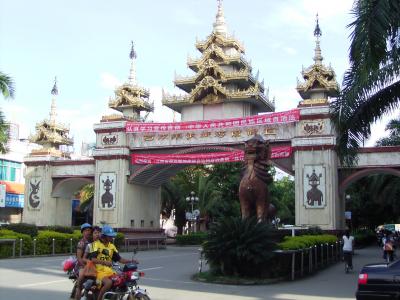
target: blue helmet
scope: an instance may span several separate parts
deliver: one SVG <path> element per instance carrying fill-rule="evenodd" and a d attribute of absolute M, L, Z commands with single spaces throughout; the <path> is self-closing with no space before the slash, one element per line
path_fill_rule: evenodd
<path fill-rule="evenodd" d="M 82 224 L 80 228 L 82 233 L 83 231 L 84 230 L 88 228 L 92 229 L 91 228 L 93 227 L 88 223 L 83 223 L 85 224 Z"/>
<path fill-rule="evenodd" d="M 105 225 L 104 227 L 103 225 L 102 231 L 102 235 L 110 237 L 115 237 L 116 235 L 116 234 L 114 230 L 111 226 L 107 225 Z"/>

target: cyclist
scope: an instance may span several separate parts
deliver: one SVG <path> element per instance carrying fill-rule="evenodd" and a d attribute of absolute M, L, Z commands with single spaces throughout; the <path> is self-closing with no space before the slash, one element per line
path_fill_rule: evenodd
<path fill-rule="evenodd" d="M 346 230 L 345 235 L 344 234 L 342 238 L 343 240 L 343 251 L 344 259 L 346 266 L 346 271 L 347 273 L 349 269 L 353 270 L 352 257 L 353 253 L 354 241 L 354 237 L 350 235 L 350 231 L 348 230 Z"/>
<path fill-rule="evenodd" d="M 138 262 L 134 260 L 128 260 L 123 258 L 119 255 L 118 251 L 112 241 L 116 234 L 112 227 L 105 225 L 102 229 L 100 239 L 92 243 L 90 247 L 90 256 L 93 257 L 92 260 L 96 265 L 97 277 L 97 282 L 102 284 L 102 286 L 98 296 L 98 300 L 102 299 L 103 295 L 112 287 L 112 282 L 109 277 L 116 273 L 112 268 L 112 262 L 120 262 L 125 264 L 131 262 Z"/>

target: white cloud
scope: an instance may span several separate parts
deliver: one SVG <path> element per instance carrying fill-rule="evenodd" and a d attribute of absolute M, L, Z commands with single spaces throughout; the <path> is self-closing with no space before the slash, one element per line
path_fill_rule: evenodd
<path fill-rule="evenodd" d="M 292 109 L 296 107 L 301 99 L 301 98 L 294 87 L 292 86 L 280 86 L 282 87 L 275 88 L 270 90 L 270 99 L 275 98 L 276 111 L 284 111 Z"/>
<path fill-rule="evenodd" d="M 174 111 L 167 107 L 162 105 L 162 88 L 160 87 L 151 87 L 150 90 L 150 101 L 154 101 L 154 112 L 150 115 L 150 119 L 155 122 L 172 122 L 175 117 L 175 122 L 176 121 L 180 121 L 180 117 L 178 113 L 177 114 L 176 112 L 174 117 Z M 164 88 L 165 91 L 172 94 L 175 92 L 166 89 Z"/>
<path fill-rule="evenodd" d="M 116 76 L 107 72 L 103 72 L 100 74 L 101 78 L 101 85 L 103 88 L 110 89 L 114 90 L 117 86 L 121 85 L 122 83 Z"/>
<path fill-rule="evenodd" d="M 297 50 L 291 47 L 283 47 L 282 49 L 286 54 L 291 55 L 292 55 L 292 56 L 297 54 Z"/>

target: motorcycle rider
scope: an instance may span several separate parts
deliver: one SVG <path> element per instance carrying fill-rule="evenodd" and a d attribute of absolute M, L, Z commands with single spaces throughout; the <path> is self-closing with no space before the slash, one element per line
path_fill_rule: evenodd
<path fill-rule="evenodd" d="M 86 264 L 89 259 L 89 254 L 91 246 L 91 244 L 99 239 L 101 234 L 101 228 L 98 226 L 93 226 L 92 229 L 92 243 L 87 244 L 85 250 L 83 257 L 84 264 Z M 75 300 L 80 300 L 81 298 L 82 285 L 85 280 L 85 276 L 83 273 L 82 276 L 79 277 L 77 282 L 80 284 L 77 284 L 75 294 Z"/>
<path fill-rule="evenodd" d="M 110 276 L 116 273 L 112 268 L 112 262 L 120 262 L 125 264 L 131 262 L 138 262 L 135 260 L 128 260 L 123 258 L 119 255 L 118 251 L 112 241 L 116 234 L 111 226 L 106 225 L 103 226 L 101 235 L 100 239 L 92 243 L 90 247 L 90 256 L 93 257 L 92 260 L 96 265 L 97 277 L 97 283 L 101 282 L 102 286 L 98 296 L 98 300 L 101 300 L 103 296 L 112 286 L 112 282 Z"/>
<path fill-rule="evenodd" d="M 78 262 L 77 260 L 76 269 L 76 273 L 78 273 L 78 276 L 75 287 L 76 287 L 75 292 L 74 299 L 80 299 L 80 296 L 81 286 L 84 279 L 83 268 L 85 264 L 84 257 L 84 253 L 87 246 L 92 240 L 92 227 L 89 223 L 85 223 L 81 225 L 81 227 L 82 239 L 78 242 L 76 255 Z"/>

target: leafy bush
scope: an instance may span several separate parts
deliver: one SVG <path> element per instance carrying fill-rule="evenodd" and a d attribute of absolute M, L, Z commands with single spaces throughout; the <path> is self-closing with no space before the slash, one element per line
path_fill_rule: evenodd
<path fill-rule="evenodd" d="M 284 237 L 283 242 L 279 243 L 278 247 L 283 250 L 294 250 L 308 248 L 313 246 L 316 245 L 328 243 L 329 244 L 335 243 L 337 241 L 337 237 L 333 235 L 325 234 L 321 234 L 323 235 L 307 235 L 297 236 L 291 237 L 293 236 L 288 236 Z"/>
<path fill-rule="evenodd" d="M 36 236 L 38 234 L 38 230 L 37 226 L 33 224 L 21 223 L 16 223 L 14 224 L 8 224 L 4 226 L 5 228 L 13 231 L 17 233 L 27 234 L 28 235 L 32 237 Z"/>
<path fill-rule="evenodd" d="M 374 231 L 369 229 L 358 229 L 360 230 L 355 230 L 353 234 L 355 241 L 356 246 L 364 246 L 369 245 L 376 242 L 377 240 L 376 235 Z"/>
<path fill-rule="evenodd" d="M 225 275 L 235 275 L 252 277 L 265 275 L 269 270 L 269 263 L 273 256 L 273 252 L 275 245 L 271 239 L 271 227 L 265 223 L 258 223 L 255 218 L 250 218 L 243 220 L 236 217 L 232 217 L 223 219 L 212 225 L 203 246 L 205 257 L 210 265 L 212 271 Z"/>
<path fill-rule="evenodd" d="M 176 241 L 178 245 L 199 245 L 203 243 L 206 240 L 207 234 L 206 232 L 198 232 L 194 233 L 191 233 L 187 235 L 177 235 L 176 237 Z"/>
<path fill-rule="evenodd" d="M 0 230 L 0 239 L 16 239 L 16 242 L 15 255 L 18 256 L 20 252 L 20 241 L 18 240 L 22 239 L 23 240 L 22 247 L 22 254 L 24 255 L 28 255 L 33 253 L 33 248 L 32 239 L 30 235 L 19 233 L 7 229 L 4 229 Z M 0 244 L 0 258 L 8 257 L 12 256 L 13 243 L 8 243 L 6 244 Z"/>
<path fill-rule="evenodd" d="M 114 243 L 117 248 L 119 248 L 124 245 L 125 237 L 125 235 L 123 233 L 119 232 L 117 232 L 117 234 L 115 238 Z"/>
<path fill-rule="evenodd" d="M 65 226 L 61 226 L 55 225 L 57 226 L 47 226 L 45 229 L 45 230 L 58 232 L 63 233 L 72 234 L 74 231 L 72 227 Z"/>
<path fill-rule="evenodd" d="M 320 235 L 324 234 L 324 232 L 320 227 L 316 226 L 314 227 L 310 227 L 307 229 L 303 231 L 301 231 L 301 235 Z"/>
<path fill-rule="evenodd" d="M 38 236 L 36 237 L 37 241 L 36 252 L 38 255 L 45 254 L 51 254 L 53 250 L 53 240 L 54 238 L 55 253 L 69 253 L 71 249 L 71 238 L 72 240 L 72 244 L 73 252 L 75 251 L 77 243 L 81 237 L 80 232 L 79 235 L 77 233 L 69 234 L 52 231 L 44 230 L 39 232 Z"/>

